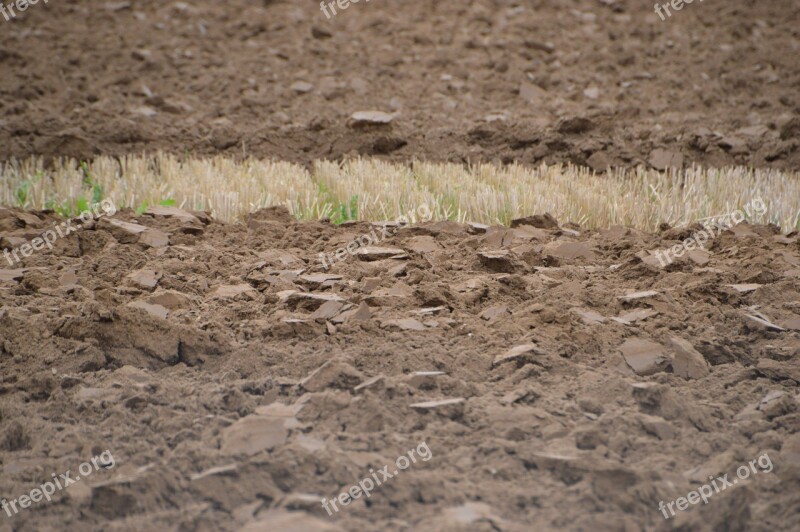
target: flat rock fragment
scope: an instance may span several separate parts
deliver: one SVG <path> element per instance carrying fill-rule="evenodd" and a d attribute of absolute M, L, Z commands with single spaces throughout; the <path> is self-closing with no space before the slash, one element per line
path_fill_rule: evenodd
<path fill-rule="evenodd" d="M 528 344 L 524 344 L 513 347 L 504 353 L 494 358 L 493 366 L 497 366 L 506 362 L 513 361 L 523 361 L 532 357 L 533 355 L 542 356 L 547 355 L 537 345 L 530 343 Z"/>
<path fill-rule="evenodd" d="M 0 282 L 10 282 L 22 280 L 24 276 L 25 269 L 0 269 Z"/>
<path fill-rule="evenodd" d="M 253 455 L 265 450 L 270 450 L 284 443 L 288 435 L 288 429 L 285 418 L 252 414 L 245 417 L 225 429 L 222 434 L 220 450 L 226 454 L 238 454 Z"/>
<path fill-rule="evenodd" d="M 417 320 L 412 318 L 406 318 L 400 319 L 387 320 L 383 322 L 383 328 L 396 328 L 400 330 L 422 331 L 426 330 L 425 325 Z"/>
<path fill-rule="evenodd" d="M 608 320 L 606 318 L 596 311 L 578 308 L 577 307 L 570 310 L 580 317 L 584 323 L 591 325 L 592 324 L 601 324 L 606 322 Z"/>
<path fill-rule="evenodd" d="M 728 284 L 724 286 L 729 287 L 740 293 L 749 293 L 755 291 L 763 285 L 753 283 L 749 284 Z"/>
<path fill-rule="evenodd" d="M 658 312 L 652 309 L 640 309 L 614 317 L 610 318 L 615 321 L 626 325 L 630 325 L 638 321 L 645 320 L 658 314 Z"/>
<path fill-rule="evenodd" d="M 254 296 L 258 291 L 250 285 L 245 283 L 242 284 L 232 285 L 222 285 L 215 288 L 211 295 L 213 299 L 233 299 L 241 295 Z"/>
<path fill-rule="evenodd" d="M 350 120 L 351 126 L 355 127 L 369 125 L 388 125 L 393 121 L 394 115 L 379 111 L 357 111 L 351 115 Z"/>
<path fill-rule="evenodd" d="M 677 375 L 685 379 L 698 379 L 707 376 L 710 372 L 708 363 L 702 355 L 688 341 L 676 336 L 669 336 L 669 346 L 672 348 L 674 355 L 672 360 L 673 372 Z"/>
<path fill-rule="evenodd" d="M 355 254 L 360 260 L 369 261 L 374 261 L 386 259 L 403 259 L 409 257 L 404 249 L 397 248 L 370 246 L 366 246 L 356 250 Z"/>
<path fill-rule="evenodd" d="M 782 327 L 773 323 L 764 317 L 752 315 L 753 314 L 745 314 L 745 318 L 753 328 L 767 330 L 769 331 L 782 332 L 786 330 Z"/>
<path fill-rule="evenodd" d="M 148 269 L 142 269 L 133 272 L 127 276 L 128 278 L 134 286 L 146 290 L 154 290 L 162 276 L 162 274 L 154 270 Z"/>
<path fill-rule="evenodd" d="M 648 298 L 655 296 L 660 292 L 651 290 L 649 291 L 645 291 L 635 292 L 623 295 L 618 297 L 618 299 L 628 302 L 631 301 Z"/>
<path fill-rule="evenodd" d="M 193 214 L 174 206 L 166 206 L 159 205 L 148 208 L 145 212 L 146 215 L 159 216 L 170 218 L 175 218 L 183 222 L 190 223 L 200 223 L 199 218 Z"/>
<path fill-rule="evenodd" d="M 328 388 L 332 388 L 349 390 L 358 385 L 363 381 L 363 375 L 346 361 L 338 359 L 334 359 L 326 362 L 310 374 L 299 383 L 300 387 L 309 392 L 318 392 Z"/>
<path fill-rule="evenodd" d="M 639 376 L 648 376 L 665 370 L 669 362 L 669 358 L 666 354 L 663 346 L 657 343 L 647 340 L 636 338 L 628 338 L 619 348 L 628 366 Z"/>
<path fill-rule="evenodd" d="M 161 319 L 166 319 L 169 313 L 168 309 L 160 305 L 148 303 L 144 301 L 136 301 L 129 304 L 130 308 L 135 308 L 143 310 L 152 316 Z"/>
<path fill-rule="evenodd" d="M 421 413 L 427 413 L 432 412 L 453 419 L 463 415 L 466 402 L 466 398 L 455 398 L 420 402 L 409 405 L 411 409 L 415 410 Z"/>

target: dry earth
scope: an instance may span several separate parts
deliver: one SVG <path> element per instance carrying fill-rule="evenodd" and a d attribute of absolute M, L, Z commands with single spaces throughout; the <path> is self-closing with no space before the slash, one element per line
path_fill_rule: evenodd
<path fill-rule="evenodd" d="M 423 0 L 361 2 L 327 21 L 316 0 L 145 1 L 55 0 L 32 6 L 14 21 L 0 24 L 0 160 L 34 154 L 86 158 L 162 149 L 175 153 L 248 155 L 303 162 L 355 154 L 457 161 L 574 162 L 602 170 L 609 165 L 634 166 L 643 162 L 658 167 L 696 163 L 714 167 L 737 165 L 800 169 L 800 5 L 795 0 L 694 2 L 664 22 L 653 11 L 652 2 L 613 0 L 431 2 Z M 368 109 L 397 114 L 390 125 L 354 129 L 347 124 L 351 114 Z"/>
<path fill-rule="evenodd" d="M 665 228 L 654 235 L 620 227 L 594 231 L 540 215 L 510 228 L 440 222 L 387 230 L 379 246 L 323 269 L 318 258 L 381 226 L 296 221 L 279 209 L 261 210 L 239 225 L 167 208 L 136 217 L 129 209 L 87 226 L 13 266 L 0 259 L 0 500 L 16 501 L 42 484 L 108 450 L 114 461 L 11 518 L 0 508 L 0 532 L 61 530 L 373 530 L 476 531 L 579 530 L 800 530 L 800 245 L 797 232 L 782 236 L 774 226 L 739 225 L 664 268 L 648 252 L 673 246 L 694 230 Z M 569 162 L 594 168 L 690 166 L 800 169 L 800 5 L 795 0 L 694 2 L 663 23 L 646 3 L 623 0 L 363 1 L 328 21 L 313 0 L 147 1 L 53 0 L 31 6 L 13 21 L 0 20 L 0 161 L 33 156 L 91 158 L 137 153 L 270 158 L 301 163 L 363 155 L 399 161 Z M 658 507 L 761 457 L 773 465 L 666 521 Z M 0 250 L 9 250 L 51 228 L 53 213 L 0 209 Z M 418 461 L 330 517 L 321 505 L 414 449 Z M 359 111 L 379 111 L 384 124 L 365 124 L 351 119 Z"/>
<path fill-rule="evenodd" d="M 782 236 L 775 227 L 740 225 L 663 269 L 647 251 L 671 246 L 691 232 L 690 228 L 650 235 L 619 227 L 596 232 L 561 226 L 547 216 L 528 218 L 512 229 L 441 222 L 408 227 L 297 222 L 280 209 L 260 210 L 241 225 L 221 224 L 199 213 L 164 208 L 138 217 L 128 210 L 92 223 L 24 261 L 20 268 L 0 270 L 0 493 L 12 500 L 59 474 L 108 449 L 115 467 L 97 471 L 44 502 L 0 521 L 0 530 L 440 530 L 797 530 L 800 524 L 800 413 L 798 409 L 800 310 L 800 244 L 797 234 Z M 666 522 L 658 508 L 706 482 L 766 454 L 773 466 Z M 431 453 L 329 518 L 320 504 L 384 467 L 424 443 Z M 7 238 L 32 238 L 53 222 L 52 214 L 0 209 L 0 231 Z M 318 258 L 373 230 L 388 237 L 324 270 Z"/>

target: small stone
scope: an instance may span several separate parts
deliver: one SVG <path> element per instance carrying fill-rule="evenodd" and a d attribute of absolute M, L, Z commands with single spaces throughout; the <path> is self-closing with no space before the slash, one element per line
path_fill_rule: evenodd
<path fill-rule="evenodd" d="M 451 399 L 437 400 L 411 404 L 409 407 L 422 413 L 430 412 L 434 411 L 451 419 L 462 416 L 464 411 L 466 400 L 463 398 L 455 398 Z"/>
<path fill-rule="evenodd" d="M 0 282 L 6 282 L 19 281 L 23 279 L 24 275 L 25 269 L 0 269 Z"/>
<path fill-rule="evenodd" d="M 354 254 L 360 259 L 366 261 L 374 261 L 392 258 L 396 259 L 407 258 L 408 256 L 405 250 L 397 248 L 380 247 L 372 246 L 367 246 L 358 249 Z"/>
<path fill-rule="evenodd" d="M 377 389 L 382 388 L 385 384 L 385 376 L 379 375 L 368 380 L 360 384 L 353 389 L 354 393 L 358 394 L 370 389 Z"/>
<path fill-rule="evenodd" d="M 321 515 L 326 513 L 320 503 L 322 496 L 316 494 L 300 493 L 288 493 L 280 502 L 280 507 L 288 510 L 297 512 L 316 513 Z"/>
<path fill-rule="evenodd" d="M 290 87 L 291 90 L 299 94 L 304 94 L 309 92 L 313 90 L 313 85 L 310 83 L 302 81 L 294 82 Z"/>
<path fill-rule="evenodd" d="M 342 302 L 346 300 L 335 294 L 319 294 L 293 291 L 290 293 L 286 294 L 281 298 L 290 310 L 302 309 L 308 311 L 314 311 L 318 309 L 325 303 L 329 301 Z"/>
<path fill-rule="evenodd" d="M 763 358 L 758 361 L 756 368 L 757 372 L 762 375 L 775 381 L 792 380 L 796 383 L 800 383 L 800 361 L 795 360 L 787 361 L 779 361 L 767 358 Z"/>
<path fill-rule="evenodd" d="M 283 444 L 286 440 L 288 435 L 287 418 L 278 416 L 251 414 L 239 420 L 223 430 L 221 439 L 220 452 L 231 455 L 242 454 L 251 456 L 265 450 L 269 450 Z"/>
<path fill-rule="evenodd" d="M 613 320 L 626 325 L 629 325 L 638 321 L 641 321 L 656 315 L 659 313 L 652 309 L 639 309 L 637 310 L 623 314 L 617 317 L 611 318 Z"/>
<path fill-rule="evenodd" d="M 551 214 L 547 213 L 541 215 L 535 215 L 512 220 L 510 227 L 515 228 L 520 226 L 527 225 L 542 229 L 558 229 L 558 222 Z"/>
<path fill-rule="evenodd" d="M 415 319 L 411 318 L 406 318 L 404 319 L 399 319 L 387 320 L 382 323 L 383 328 L 391 328 L 395 327 L 401 330 L 423 331 L 427 329 L 422 323 Z"/>
<path fill-rule="evenodd" d="M 151 304 L 143 301 L 136 301 L 129 304 L 129 307 L 143 310 L 152 316 L 161 319 L 165 319 L 168 317 L 169 311 L 165 308 L 163 306 Z"/>
<path fill-rule="evenodd" d="M 661 440 L 668 440 L 674 438 L 676 434 L 676 429 L 667 421 L 661 417 L 640 413 L 635 416 L 637 420 L 645 431 Z"/>
<path fill-rule="evenodd" d="M 163 291 L 153 295 L 148 298 L 148 302 L 152 304 L 160 305 L 168 309 L 173 310 L 190 306 L 191 301 L 185 294 L 175 291 Z"/>
<path fill-rule="evenodd" d="M 501 122 L 507 122 L 509 117 L 505 114 L 499 113 L 495 113 L 493 114 L 488 114 L 484 116 L 483 120 L 488 123 Z"/>
<path fill-rule="evenodd" d="M 74 286 L 78 284 L 79 280 L 76 274 L 72 271 L 68 271 L 59 277 L 59 284 L 62 286 Z"/>
<path fill-rule="evenodd" d="M 380 286 L 382 283 L 382 279 L 379 277 L 367 277 L 362 280 L 362 286 L 361 290 L 365 293 L 370 293 Z"/>
<path fill-rule="evenodd" d="M 663 171 L 669 168 L 677 168 L 679 169 L 683 167 L 683 155 L 679 153 L 665 150 L 660 148 L 651 151 L 648 162 L 657 170 Z"/>
<path fill-rule="evenodd" d="M 351 127 L 356 127 L 368 125 L 388 125 L 393 121 L 394 115 L 378 111 L 359 111 L 351 114 Z"/>
<path fill-rule="evenodd" d="M 155 270 L 143 269 L 131 273 L 127 276 L 133 285 L 144 290 L 152 291 L 156 286 L 163 275 Z"/>
<path fill-rule="evenodd" d="M 177 207 L 171 206 L 165 206 L 157 205 L 147 209 L 144 214 L 154 216 L 160 216 L 170 218 L 175 218 L 183 222 L 190 223 L 200 223 L 200 220 L 195 215 Z"/>
<path fill-rule="evenodd" d="M 676 336 L 669 336 L 669 345 L 675 353 L 672 360 L 673 372 L 677 375 L 685 379 L 697 379 L 705 377 L 710 373 L 709 366 L 703 355 L 696 350 L 688 341 Z"/>
<path fill-rule="evenodd" d="M 330 274 L 309 274 L 307 275 L 300 275 L 299 279 L 313 288 L 332 285 L 334 282 L 342 280 L 342 276 Z"/>
<path fill-rule="evenodd" d="M 211 297 L 215 299 L 234 299 L 240 296 L 244 296 L 245 298 L 250 299 L 258 293 L 250 284 L 239 284 L 237 285 L 223 285 L 219 286 L 211 293 Z"/>
<path fill-rule="evenodd" d="M 589 243 L 585 242 L 553 242 L 544 247 L 547 255 L 568 260 L 584 259 L 590 261 L 594 260 L 596 256 Z"/>
<path fill-rule="evenodd" d="M 404 246 L 411 251 L 421 254 L 431 253 L 442 249 L 442 248 L 433 237 L 425 235 L 426 236 L 421 236 L 415 237 L 405 242 Z"/>
<path fill-rule="evenodd" d="M 659 292 L 650 290 L 652 291 L 645 291 L 630 293 L 622 296 L 618 296 L 618 299 L 625 301 L 631 301 L 640 299 L 649 298 L 655 296 L 659 294 Z"/>
<path fill-rule="evenodd" d="M 432 389 L 436 387 L 436 377 L 447 375 L 445 372 L 437 371 L 418 371 L 413 373 L 412 373 L 409 379 L 409 385 L 424 390 Z"/>
<path fill-rule="evenodd" d="M 749 293 L 755 291 L 763 285 L 759 284 L 729 284 L 725 286 L 733 289 L 740 293 Z"/>
<path fill-rule="evenodd" d="M 576 447 L 581 450 L 593 450 L 604 443 L 601 433 L 595 429 L 578 430 L 575 434 L 575 439 Z"/>
<path fill-rule="evenodd" d="M 28 241 L 24 238 L 7 235 L 5 236 L 0 236 L 0 250 L 12 250 L 19 247 Z"/>
<path fill-rule="evenodd" d="M 158 114 L 156 110 L 151 107 L 147 106 L 139 106 L 131 110 L 131 114 L 140 116 L 148 118 L 155 116 Z"/>
<path fill-rule="evenodd" d="M 590 325 L 593 324 L 599 324 L 604 323 L 608 320 L 596 311 L 577 308 L 572 308 L 571 311 L 576 314 L 581 318 L 583 322 Z"/>
<path fill-rule="evenodd" d="M 747 153 L 748 149 L 747 142 L 743 139 L 733 135 L 723 137 L 719 140 L 718 145 L 733 155 Z"/>
<path fill-rule="evenodd" d="M 517 269 L 518 266 L 511 252 L 507 250 L 500 250 L 496 251 L 488 251 L 478 252 L 477 255 L 481 265 L 494 272 L 499 273 L 514 273 Z"/>
<path fill-rule="evenodd" d="M 312 37 L 316 39 L 326 39 L 332 37 L 332 33 L 326 29 L 316 26 L 312 26 L 311 31 Z"/>
<path fill-rule="evenodd" d="M 593 121 L 585 117 L 577 117 L 569 117 L 560 121 L 556 128 L 558 132 L 567 135 L 576 135 L 585 133 L 593 129 L 595 125 Z"/>
<path fill-rule="evenodd" d="M 645 376 L 654 374 L 665 370 L 668 365 L 669 360 L 664 351 L 664 347 L 657 343 L 637 338 L 630 338 L 623 343 L 619 349 L 628 365 L 638 376 Z"/>
<path fill-rule="evenodd" d="M 104 4 L 104 8 L 109 11 L 119 11 L 131 8 L 131 3 L 126 1 L 117 1 L 115 2 L 107 2 Z"/>
<path fill-rule="evenodd" d="M 711 254 L 704 250 L 698 249 L 687 251 L 686 256 L 693 262 L 699 266 L 703 266 L 707 265 L 710 261 Z"/>
<path fill-rule="evenodd" d="M 103 225 L 107 225 L 115 235 L 122 233 L 130 235 L 139 235 L 148 229 L 147 227 L 142 225 L 115 219 L 103 218 Z M 124 240 L 118 238 L 116 239 L 122 241 Z"/>
<path fill-rule="evenodd" d="M 538 86 L 523 80 L 520 85 L 519 92 L 520 97 L 530 103 L 542 103 L 547 100 L 549 96 L 547 91 Z"/>
<path fill-rule="evenodd" d="M 497 305 L 489 308 L 485 310 L 481 313 L 480 317 L 485 320 L 491 320 L 495 318 L 509 314 L 508 305 Z"/>
<path fill-rule="evenodd" d="M 590 398 L 582 398 L 578 400 L 578 406 L 584 411 L 599 416 L 604 413 L 604 409 L 601 403 L 594 399 Z"/>
<path fill-rule="evenodd" d="M 682 417 L 690 417 L 692 413 L 687 411 L 686 405 L 680 403 L 679 398 L 675 392 L 667 385 L 654 382 L 638 382 L 632 384 L 633 397 L 642 412 L 649 415 L 657 415 L 665 419 L 670 420 L 676 419 Z"/>
<path fill-rule="evenodd" d="M 276 531 L 297 532 L 304 531 L 327 532 L 343 532 L 344 529 L 333 523 L 305 512 L 290 512 L 283 509 L 269 509 L 269 510 L 258 512 L 256 519 L 247 523 L 244 527 L 238 528 L 239 532 L 261 532 Z"/>
<path fill-rule="evenodd" d="M 503 354 L 497 356 L 493 362 L 493 367 L 509 361 L 525 361 L 531 357 L 531 355 L 545 356 L 547 354 L 534 344 L 521 344 L 510 349 Z"/>
<path fill-rule="evenodd" d="M 587 165 L 591 168 L 596 172 L 603 172 L 607 170 L 611 165 L 611 160 L 608 155 L 601 151 L 597 151 L 592 154 L 586 161 Z"/>
<path fill-rule="evenodd" d="M 480 234 L 486 233 L 490 226 L 485 224 L 474 222 L 467 222 L 467 226 L 471 229 L 471 233 Z"/>
<path fill-rule="evenodd" d="M 366 321 L 371 320 L 372 314 L 366 302 L 361 302 L 357 310 L 350 318 L 355 321 Z"/>
<path fill-rule="evenodd" d="M 441 530 L 447 530 L 466 529 L 465 525 L 476 524 L 476 527 L 483 528 L 476 523 L 489 523 L 488 528 L 495 530 L 501 530 L 505 527 L 500 526 L 502 520 L 493 514 L 491 506 L 485 503 L 479 502 L 468 502 L 458 507 L 446 508 L 443 512 L 443 518 L 445 525 Z"/>
<path fill-rule="evenodd" d="M 363 375 L 349 364 L 343 360 L 335 359 L 326 362 L 299 383 L 300 387 L 309 392 L 319 392 L 328 388 L 333 388 L 349 390 L 361 383 L 363 380 Z"/>
<path fill-rule="evenodd" d="M 773 390 L 766 395 L 759 403 L 758 410 L 764 413 L 769 420 L 788 414 L 797 410 L 797 402 L 783 391 L 779 390 Z"/>
<path fill-rule="evenodd" d="M 152 52 L 146 49 L 134 49 L 131 53 L 132 58 L 142 61 L 145 61 L 151 58 Z"/>
<path fill-rule="evenodd" d="M 318 320 L 329 320 L 338 315 L 341 310 L 344 306 L 344 304 L 340 302 L 331 300 L 324 303 L 311 315 L 311 319 Z"/>
<path fill-rule="evenodd" d="M 768 320 L 761 317 L 755 316 L 750 314 L 746 314 L 745 317 L 749 320 L 750 324 L 755 326 L 752 328 L 780 332 L 786 331 L 785 329 L 773 323 Z"/>
<path fill-rule="evenodd" d="M 192 474 L 190 477 L 190 481 L 196 481 L 211 476 L 220 475 L 224 475 L 236 472 L 238 468 L 237 464 L 234 463 L 221 466 L 213 467 L 205 470 L 199 473 Z"/>
<path fill-rule="evenodd" d="M 162 248 L 169 245 L 169 236 L 160 229 L 147 229 L 139 236 L 139 243 L 154 248 Z"/>
<path fill-rule="evenodd" d="M 420 309 L 412 312 L 414 314 L 422 316 L 435 315 L 447 310 L 449 309 L 444 306 L 439 306 L 435 307 L 429 307 Z"/>
<path fill-rule="evenodd" d="M 526 39 L 524 42 L 525 46 L 534 50 L 537 50 L 545 52 L 549 54 L 555 52 L 556 48 L 552 42 L 544 42 L 530 39 Z"/>

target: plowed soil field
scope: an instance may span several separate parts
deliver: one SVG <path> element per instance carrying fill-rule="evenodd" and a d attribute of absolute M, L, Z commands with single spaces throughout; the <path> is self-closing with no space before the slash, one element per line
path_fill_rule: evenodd
<path fill-rule="evenodd" d="M 283 207 L 255 208 L 243 218 L 152 203 L 89 220 L 71 219 L 69 233 L 37 245 L 37 238 L 67 223 L 47 203 L 41 184 L 60 157 L 86 161 L 142 154 L 145 161 L 188 161 L 185 168 L 234 168 L 221 163 L 191 166 L 196 157 L 290 161 L 313 172 L 316 161 L 387 160 L 409 166 L 418 161 L 533 165 L 566 163 L 588 167 L 609 180 L 641 167 L 675 176 L 696 164 L 709 172 L 739 164 L 795 179 L 800 165 L 800 7 L 796 0 L 688 2 L 662 21 L 649 3 L 620 0 L 430 2 L 421 0 L 355 2 L 328 19 L 316 1 L 245 0 L 180 2 L 42 0 L 0 20 L 0 180 L 23 159 L 42 157 L 35 185 L 0 182 L 11 201 L 0 214 L 0 532 L 68 530 L 277 531 L 800 530 L 800 238 L 795 228 L 743 223 L 726 227 L 698 246 L 699 224 L 645 231 L 619 226 L 591 228 L 541 212 L 523 213 L 508 226 L 436 220 L 405 225 L 375 220 L 298 220 Z M 243 169 L 229 191 L 222 171 L 218 188 L 237 207 L 253 195 Z M 122 185 L 114 190 L 127 207 L 140 205 Z M 307 177 L 308 196 L 330 192 Z M 731 195 L 749 201 L 753 190 L 738 185 Z M 511 193 L 494 210 L 519 204 Z M 458 198 L 457 180 L 440 195 Z M 784 197 L 780 219 L 793 219 Z M 767 203 L 782 189 L 771 181 Z"/>

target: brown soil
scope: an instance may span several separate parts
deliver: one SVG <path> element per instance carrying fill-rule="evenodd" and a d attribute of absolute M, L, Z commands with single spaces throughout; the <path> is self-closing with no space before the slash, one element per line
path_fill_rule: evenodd
<path fill-rule="evenodd" d="M 458 161 L 498 160 L 531 163 L 565 161 L 601 168 L 649 163 L 657 167 L 695 163 L 716 167 L 735 164 L 800 169 L 800 5 L 795 0 L 694 2 L 662 22 L 649 4 L 627 0 L 575 0 L 568 2 L 447 2 L 378 0 L 354 4 L 329 22 L 314 1 L 247 0 L 178 2 L 56 1 L 33 5 L 12 22 L 0 22 L 0 160 L 31 155 L 89 157 L 164 149 L 176 153 L 250 155 L 304 162 L 359 153 L 403 160 L 413 157 Z M 391 125 L 355 129 L 347 124 L 351 113 L 364 110 L 399 112 Z"/>
<path fill-rule="evenodd" d="M 618 227 L 599 232 L 561 227 L 550 217 L 531 217 L 509 230 L 440 222 L 409 228 L 389 227 L 380 247 L 399 248 L 346 257 L 324 272 L 318 258 L 377 228 L 368 224 L 296 223 L 280 209 L 259 211 L 241 225 L 228 225 L 164 208 L 169 216 L 133 215 L 129 210 L 91 224 L 0 274 L 0 495 L 13 500 L 48 480 L 109 449 L 116 464 L 13 516 L 0 520 L 0 530 L 487 530 L 797 530 L 800 525 L 800 413 L 797 406 L 800 377 L 800 243 L 797 235 L 781 236 L 774 227 L 741 225 L 714 238 L 707 253 L 696 250 L 663 269 L 644 251 L 667 248 L 690 234 L 688 228 L 650 235 Z M 756 474 L 666 522 L 657 505 L 686 495 L 713 475 L 735 477 L 736 468 L 767 453 L 775 470 Z M 413 465 L 329 518 L 321 504 L 425 442 L 433 457 Z M 32 239 L 53 221 L 51 214 L 0 210 L 0 235 Z M 460 398 L 465 401 L 426 409 L 416 403 Z M 146 234 L 120 220 L 152 228 Z"/>

